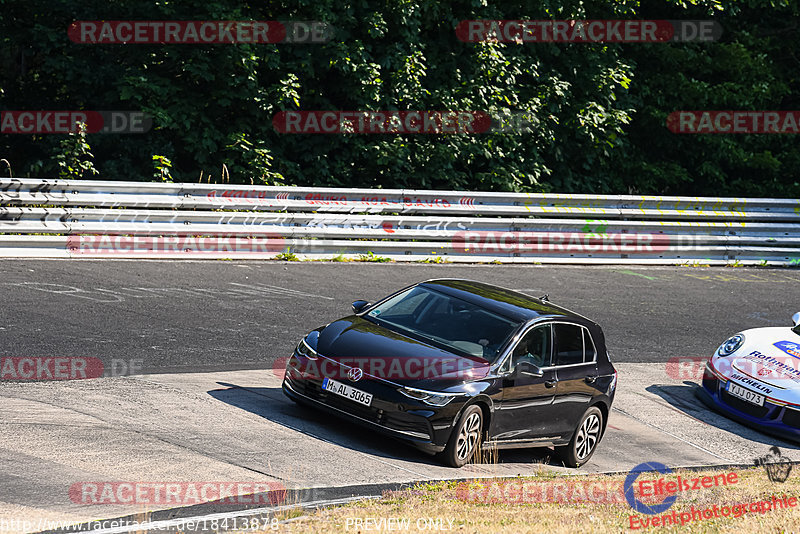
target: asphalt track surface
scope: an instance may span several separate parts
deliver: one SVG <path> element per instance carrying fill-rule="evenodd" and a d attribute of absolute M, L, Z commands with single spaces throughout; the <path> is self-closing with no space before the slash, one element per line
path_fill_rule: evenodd
<path fill-rule="evenodd" d="M 448 265 L 282 263 L 274 262 L 38 261 L 0 261 L 2 296 L 0 328 L 0 356 L 88 356 L 103 359 L 108 376 L 95 380 L 24 382 L 0 381 L 0 518 L 46 518 L 75 521 L 122 516 L 139 511 L 129 506 L 94 507 L 73 503 L 67 495 L 71 485 L 83 481 L 273 481 L 291 488 L 324 488 L 308 496 L 355 494 L 346 486 L 372 487 L 376 484 L 469 477 L 534 475 L 544 469 L 567 471 L 552 462 L 547 449 L 503 451 L 497 462 L 451 469 L 410 448 L 293 404 L 280 393 L 280 378 L 271 363 L 288 355 L 304 332 L 349 313 L 349 302 L 358 298 L 377 299 L 407 284 L 438 277 L 468 278 L 490 282 L 538 296 L 547 292 L 552 300 L 601 323 L 621 377 L 608 431 L 595 456 L 580 472 L 626 471 L 641 462 L 657 460 L 671 466 L 746 465 L 776 444 L 792 459 L 798 459 L 800 447 L 759 433 L 713 414 L 693 397 L 699 377 L 671 376 L 664 363 L 672 357 L 709 356 L 724 338 L 743 328 L 789 324 L 791 315 L 800 309 L 800 271 L 771 269 L 663 267 L 452 266 Z M 170 517 L 205 512 L 195 511 L 164 511 Z"/>
<path fill-rule="evenodd" d="M 492 283 L 534 295 L 549 294 L 551 300 L 597 321 L 604 329 L 614 362 L 664 362 L 674 356 L 708 356 L 728 336 L 743 328 L 789 324 L 791 315 L 800 309 L 800 271 L 772 269 L 664 267 L 600 267 L 339 263 L 210 261 L 196 262 L 146 261 L 19 261 L 0 261 L 0 356 L 95 357 L 103 361 L 107 372 L 115 375 L 269 368 L 277 358 L 287 357 L 305 332 L 350 313 L 350 302 L 360 298 L 373 301 L 407 285 L 430 278 L 466 278 Z"/>

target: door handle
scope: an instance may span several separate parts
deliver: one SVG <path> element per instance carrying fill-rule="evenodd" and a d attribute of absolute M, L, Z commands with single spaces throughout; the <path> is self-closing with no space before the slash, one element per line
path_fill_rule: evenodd
<path fill-rule="evenodd" d="M 585 377 L 585 381 L 590 384 L 594 383 L 597 379 L 599 377 L 596 375 L 590 375 Z"/>
<path fill-rule="evenodd" d="M 556 386 L 557 382 L 556 380 L 549 380 L 544 382 L 545 387 L 550 388 L 552 388 Z"/>

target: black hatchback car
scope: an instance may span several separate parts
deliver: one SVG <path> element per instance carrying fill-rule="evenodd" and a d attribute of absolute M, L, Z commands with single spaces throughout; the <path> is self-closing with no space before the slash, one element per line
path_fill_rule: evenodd
<path fill-rule="evenodd" d="M 609 360 L 602 331 L 595 322 L 545 300 L 484 283 L 442 278 L 412 285 L 373 305 L 365 301 L 353 302 L 354 314 L 314 330 L 301 340 L 288 362 L 282 389 L 291 400 L 333 413 L 409 443 L 429 453 L 438 454 L 445 463 L 458 468 L 470 461 L 479 448 L 554 447 L 565 464 L 576 468 L 590 459 L 603 435 L 614 396 L 617 378 L 616 371 Z"/>

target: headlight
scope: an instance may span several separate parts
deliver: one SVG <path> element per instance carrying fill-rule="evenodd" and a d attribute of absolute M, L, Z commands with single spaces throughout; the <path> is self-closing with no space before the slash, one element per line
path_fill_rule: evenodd
<path fill-rule="evenodd" d="M 316 360 L 318 356 L 317 352 L 306 342 L 305 338 L 303 338 L 296 348 L 296 352 L 301 355 L 309 359 Z"/>
<path fill-rule="evenodd" d="M 406 396 L 423 402 L 430 405 L 437 406 L 444 406 L 450 402 L 454 398 L 458 396 L 458 394 L 452 394 L 428 391 L 412 388 L 406 388 L 408 387 L 399 389 L 400 392 Z"/>
<path fill-rule="evenodd" d="M 718 349 L 717 354 L 722 357 L 729 356 L 735 352 L 741 347 L 744 342 L 745 338 L 742 334 L 736 334 L 724 342 Z"/>

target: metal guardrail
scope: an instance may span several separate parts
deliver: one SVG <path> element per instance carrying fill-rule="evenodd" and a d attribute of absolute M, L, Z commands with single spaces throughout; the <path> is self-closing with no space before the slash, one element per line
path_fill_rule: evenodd
<path fill-rule="evenodd" d="M 729 264 L 800 265 L 800 199 L 709 198 L 618 195 L 580 195 L 218 185 L 0 178 L 0 257 L 125 258 L 271 258 L 287 250 L 304 259 L 351 258 L 370 253 L 402 261 L 430 261 L 580 263 Z"/>

